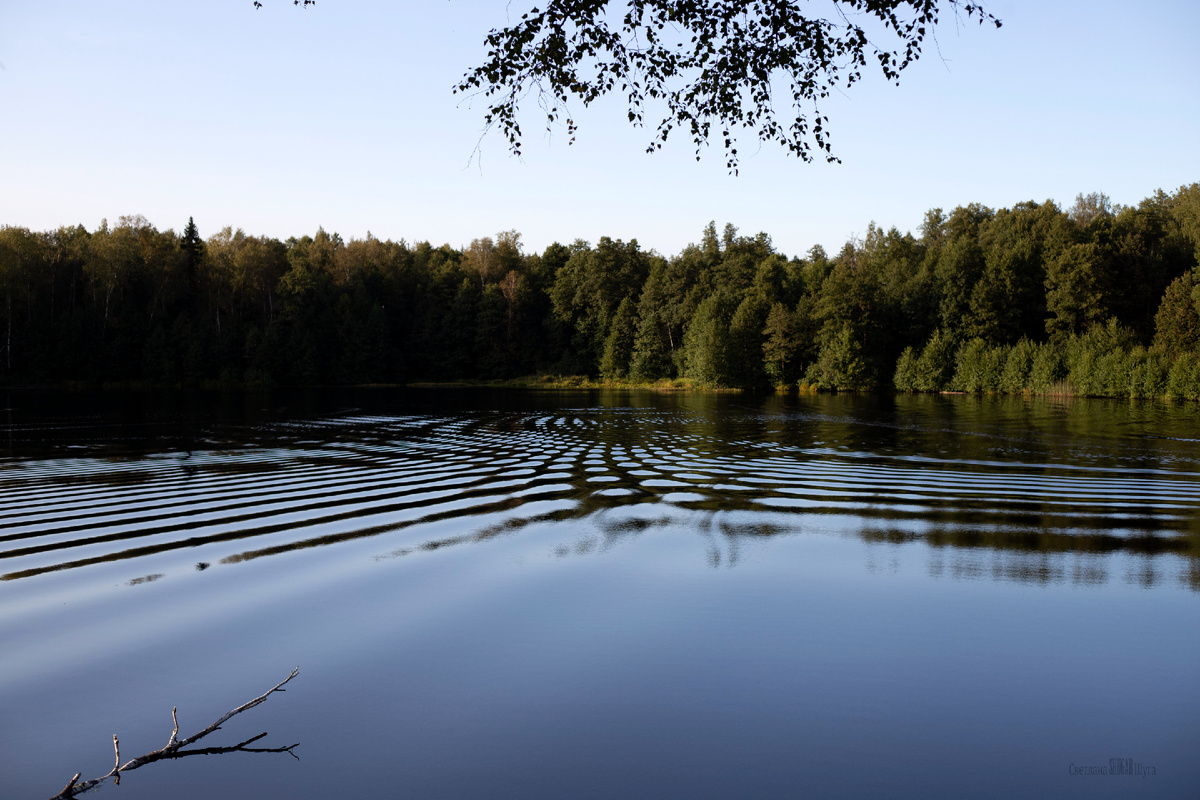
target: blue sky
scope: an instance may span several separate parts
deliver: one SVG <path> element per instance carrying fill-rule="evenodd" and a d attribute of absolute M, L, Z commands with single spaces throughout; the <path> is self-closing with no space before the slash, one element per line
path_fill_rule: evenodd
<path fill-rule="evenodd" d="M 765 230 L 789 256 L 819 243 L 832 251 L 871 222 L 912 231 L 928 209 L 977 202 L 994 207 L 1050 198 L 1068 207 L 1078 192 L 1103 191 L 1123 204 L 1200 179 L 1200 2 L 988 2 L 1004 23 L 1002 30 L 947 23 L 898 87 L 872 78 L 825 103 L 841 165 L 805 164 L 774 146 L 743 139 L 741 175 L 727 175 L 719 145 L 697 163 L 685 135 L 657 154 L 644 153 L 652 132 L 629 127 L 620 101 L 574 110 L 581 129 L 573 147 L 561 131 L 547 139 L 535 114 L 526 118 L 524 160 L 511 159 L 499 134 L 480 139 L 483 110 L 449 91 L 461 74 L 482 60 L 485 33 L 533 5 L 533 0 L 428 0 L 418 3 L 323 0 L 307 11 L 273 0 L 256 12 L 249 0 L 0 2 L 0 223 L 45 229 L 139 213 L 159 227 L 180 229 L 192 215 L 206 237 L 226 225 L 280 237 L 310 233 L 319 226 L 343 234 L 464 245 L 474 238 L 516 228 L 530 252 L 557 241 L 637 238 L 644 248 L 671 255 L 698 238 L 706 221 L 731 222 L 748 234 Z"/>

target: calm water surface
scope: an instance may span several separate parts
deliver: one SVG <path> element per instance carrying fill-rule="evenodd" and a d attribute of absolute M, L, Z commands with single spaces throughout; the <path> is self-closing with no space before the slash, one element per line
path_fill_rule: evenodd
<path fill-rule="evenodd" d="M 1194 406 L 960 397 L 756 397 L 731 395 L 361 390 L 329 393 L 197 396 L 8 394 L 0 411 L 0 797 L 49 797 L 77 770 L 92 778 L 111 768 L 113 732 L 127 758 L 165 745 L 174 705 L 186 734 L 301 668 L 288 693 L 231 721 L 205 743 L 230 744 L 269 730 L 268 745 L 299 743 L 298 756 L 233 754 L 149 765 L 91 797 L 153 798 L 382 796 L 423 798 L 564 797 L 1196 797 L 1200 791 L 1200 410 Z M 1112 767 L 1117 758 L 1142 775 L 1072 775 L 1079 768 Z"/>

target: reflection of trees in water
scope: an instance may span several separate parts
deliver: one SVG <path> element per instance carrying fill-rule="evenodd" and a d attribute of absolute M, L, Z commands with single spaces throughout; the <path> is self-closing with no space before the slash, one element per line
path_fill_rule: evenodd
<path fill-rule="evenodd" d="M 653 529 L 680 524 L 704 540 L 708 564 L 735 566 L 744 542 L 795 533 L 802 524 L 857 531 L 868 544 L 921 542 L 936 549 L 962 551 L 957 568 L 947 560 L 940 569 L 969 576 L 995 573 L 1001 579 L 1094 581 L 1120 572 L 1107 566 L 1035 564 L 1034 553 L 1144 555 L 1155 568 L 1136 573 L 1135 582 L 1162 583 L 1162 563 L 1181 556 L 1191 565 L 1200 553 L 1200 496 L 1196 491 L 1194 443 L 1181 440 L 1194 421 L 1168 407 L 1052 398 L 808 397 L 695 394 L 651 395 L 606 392 L 529 400 L 530 408 L 481 412 L 383 414 L 283 421 L 234 438 L 273 445 L 192 452 L 185 465 L 171 455 L 45 462 L 30 468 L 27 481 L 14 469 L 4 484 L 33 505 L 0 519 L 0 560 L 6 581 L 106 562 L 149 558 L 185 547 L 233 545 L 236 552 L 204 553 L 204 564 L 225 565 L 384 535 L 402 539 L 389 556 L 489 541 L 536 525 L 593 522 L 555 549 L 560 556 L 599 554 Z M 996 568 L 974 561 L 976 552 L 1025 554 Z M 147 568 L 134 586 L 169 574 Z"/>
<path fill-rule="evenodd" d="M 1119 575 L 1123 581 L 1149 588 L 1177 578 L 1183 585 L 1200 592 L 1200 551 L 1190 539 L 1104 534 L 1076 534 L 1036 530 L 984 530 L 972 528 L 935 527 L 923 532 L 894 528 L 867 527 L 848 528 L 849 534 L 873 548 L 883 547 L 907 560 L 913 546 L 924 545 L 930 552 L 927 571 L 930 577 L 1038 584 L 1100 585 Z M 775 522 L 734 522 L 719 519 L 720 512 L 663 504 L 656 506 L 641 506 L 616 514 L 578 507 L 525 518 L 516 517 L 466 534 L 435 539 L 393 551 L 378 558 L 396 558 L 465 545 L 485 543 L 539 525 L 586 521 L 588 527 L 570 526 L 571 533 L 547 550 L 556 559 L 605 555 L 621 544 L 630 544 L 657 530 L 686 531 L 703 543 L 705 563 L 714 568 L 737 566 L 748 543 L 805 535 L 802 521 L 813 522 L 809 515 L 798 515 L 794 526 Z M 881 571 L 879 561 L 869 553 L 867 567 L 870 572 Z M 885 571 L 896 572 L 899 560 L 891 557 Z"/>
<path fill-rule="evenodd" d="M 871 546 L 900 546 L 921 543 L 930 547 L 928 573 L 931 577 L 1044 584 L 1101 585 L 1118 574 L 1123 581 L 1149 588 L 1177 577 L 1184 586 L 1200 592 L 1200 553 L 1193 542 L 1187 539 L 1146 536 L 1123 537 L 1110 534 L 1073 534 L 1036 530 L 994 530 L 939 528 L 920 533 L 896 529 L 864 528 L 858 535 Z"/>

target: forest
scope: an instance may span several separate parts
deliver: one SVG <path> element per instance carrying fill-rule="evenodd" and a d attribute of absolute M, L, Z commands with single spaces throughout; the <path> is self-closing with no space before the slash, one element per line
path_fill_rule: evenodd
<path fill-rule="evenodd" d="M 476 239 L 464 249 L 374 238 L 346 240 L 325 230 L 284 241 L 226 228 L 204 239 L 190 219 L 181 233 L 158 229 L 138 215 L 88 231 L 81 225 L 40 232 L 13 226 L 0 227 L 0 385 L 238 387 L 502 380 L 541 375 L 579 375 L 614 383 L 676 382 L 711 388 L 989 392 L 1200 399 L 1200 183 L 1169 193 L 1159 191 L 1134 206 L 1116 206 L 1103 194 L 1080 195 L 1070 209 L 1030 201 L 995 210 L 977 204 L 928 211 L 916 235 L 871 225 L 832 256 L 817 245 L 798 257 L 776 251 L 768 234 L 743 235 L 732 225 L 704 227 L 698 242 L 669 257 L 622 240 L 552 244 L 540 253 L 526 253 L 515 230 Z"/>

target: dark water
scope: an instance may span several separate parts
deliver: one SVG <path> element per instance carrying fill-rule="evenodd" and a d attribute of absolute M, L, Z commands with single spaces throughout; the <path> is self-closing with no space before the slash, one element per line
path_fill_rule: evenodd
<path fill-rule="evenodd" d="M 958 397 L 883 398 L 367 390 L 286 395 L 9 395 L 0 416 L 0 797 L 49 797 L 77 770 L 92 778 L 111 768 L 113 732 L 127 758 L 165 745 L 177 705 L 182 734 L 194 731 L 301 667 L 288 692 L 233 720 L 205 743 L 230 744 L 268 730 L 267 745 L 301 743 L 297 755 L 233 754 L 149 765 L 91 796 L 154 797 L 871 797 L 1197 797 L 1200 787 L 1200 410 L 1193 406 Z M 1124 765 L 1140 775 L 1071 774 Z"/>

